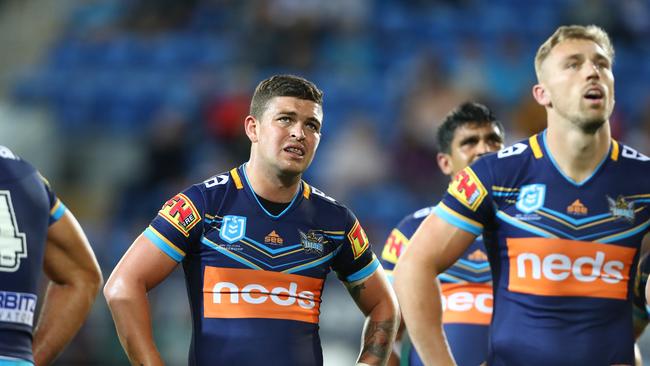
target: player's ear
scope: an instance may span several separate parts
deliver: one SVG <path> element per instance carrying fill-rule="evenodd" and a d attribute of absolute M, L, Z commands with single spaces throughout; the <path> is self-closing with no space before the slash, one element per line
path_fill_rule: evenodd
<path fill-rule="evenodd" d="M 250 115 L 249 115 L 245 118 L 244 122 L 245 132 L 249 139 L 252 143 L 258 142 L 258 133 L 257 126 L 259 122 L 254 116 Z"/>
<path fill-rule="evenodd" d="M 448 154 L 442 153 L 438 153 L 436 157 L 438 165 L 441 171 L 446 175 L 451 175 L 453 171 L 453 164 L 451 160 L 451 156 Z"/>
<path fill-rule="evenodd" d="M 543 85 L 538 83 L 533 86 L 532 91 L 533 96 L 537 102 L 539 104 L 545 107 L 550 107 L 551 105 L 550 95 L 546 89 Z"/>

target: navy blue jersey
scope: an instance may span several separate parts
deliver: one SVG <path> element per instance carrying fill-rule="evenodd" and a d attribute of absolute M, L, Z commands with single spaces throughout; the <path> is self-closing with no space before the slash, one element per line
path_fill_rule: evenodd
<path fill-rule="evenodd" d="M 46 238 L 48 227 L 65 213 L 65 207 L 56 197 L 47 183 L 31 165 L 13 154 L 9 149 L 0 145 L 0 356 L 33 361 L 32 352 L 32 331 L 35 318 L 35 311 L 37 299 L 37 287 L 42 269 Z"/>
<path fill-rule="evenodd" d="M 493 301 L 490 269 L 482 238 L 478 237 L 454 264 L 438 277 L 441 286 L 443 310 L 443 325 L 454 359 L 459 366 L 472 366 L 479 365 L 487 359 L 488 343 L 488 329 L 491 318 Z M 405 217 L 392 231 L 385 244 L 381 258 L 381 263 L 386 270 L 392 283 L 392 271 L 397 262 L 400 255 L 407 247 L 411 237 L 425 218 L 433 211 L 434 207 L 427 207 Z M 408 357 L 408 364 L 412 366 L 423 364 L 414 348 L 409 346 L 404 352 L 401 357 Z"/>
<path fill-rule="evenodd" d="M 352 212 L 318 190 L 303 182 L 299 191 L 286 209 L 278 215 L 272 215 L 261 205 L 247 180 L 245 170 L 242 166 L 190 187 L 167 201 L 144 234 L 173 259 L 183 264 L 193 320 L 193 335 L 189 358 L 190 365 L 322 365 L 322 353 L 318 331 L 321 297 L 327 272 L 333 269 L 342 281 L 353 282 L 364 280 L 378 268 L 379 262 L 372 253 L 365 233 Z"/>
<path fill-rule="evenodd" d="M 545 132 L 480 160 L 457 174 L 434 213 L 450 223 L 476 235 L 483 234 L 494 279 L 494 309 L 490 335 L 488 365 L 595 365 L 632 364 L 634 360 L 631 299 L 639 248 L 650 224 L 650 159 L 630 147 L 612 141 L 609 152 L 591 175 L 582 182 L 576 182 L 563 174 L 546 146 Z"/>

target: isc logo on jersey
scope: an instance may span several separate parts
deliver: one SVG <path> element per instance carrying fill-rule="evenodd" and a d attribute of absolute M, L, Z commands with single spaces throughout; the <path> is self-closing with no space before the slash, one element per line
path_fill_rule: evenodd
<path fill-rule="evenodd" d="M 204 303 L 204 318 L 262 318 L 292 320 L 314 323 L 318 323 L 319 312 L 323 280 L 304 276 L 258 270 L 206 267 L 204 273 L 203 299 Z"/>
<path fill-rule="evenodd" d="M 466 168 L 457 173 L 451 182 L 448 188 L 448 192 L 457 199 L 464 205 L 475 212 L 487 194 L 487 191 L 483 185 L 470 167 L 466 167 Z"/>
<path fill-rule="evenodd" d="M 629 275 L 636 249 L 615 245 L 559 239 L 531 238 L 515 238 L 507 239 L 508 253 L 510 266 L 509 275 L 509 291 L 546 296 L 570 296 L 621 299 L 627 299 Z"/>
<path fill-rule="evenodd" d="M 475 284 L 463 283 L 459 284 L 445 283 L 441 285 L 442 290 L 443 324 L 456 323 L 486 325 L 490 324 L 493 308 L 493 303 L 492 286 L 485 284 Z"/>

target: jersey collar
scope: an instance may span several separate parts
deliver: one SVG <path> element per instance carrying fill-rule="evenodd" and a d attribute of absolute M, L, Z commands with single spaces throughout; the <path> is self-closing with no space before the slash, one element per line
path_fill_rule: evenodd
<path fill-rule="evenodd" d="M 237 188 L 242 190 L 245 186 L 248 194 L 255 202 L 258 207 L 268 216 L 274 219 L 278 219 L 283 216 L 295 206 L 297 206 L 301 196 L 307 198 L 309 193 L 305 191 L 305 187 L 309 187 L 302 180 L 298 190 L 287 207 L 277 215 L 273 215 L 262 205 L 254 191 L 248 179 L 245 168 L 248 163 L 244 163 L 238 168 L 232 170 L 231 174 Z"/>
<path fill-rule="evenodd" d="M 529 144 L 533 152 L 534 157 L 537 159 L 541 159 L 546 155 L 558 173 L 566 180 L 573 185 L 578 187 L 582 186 L 591 180 L 602 167 L 607 160 L 617 161 L 619 156 L 619 144 L 612 138 L 609 151 L 589 176 L 583 180 L 579 182 L 576 181 L 564 174 L 555 160 L 547 146 L 546 138 L 547 134 L 547 130 L 544 130 L 542 133 L 534 135 L 529 138 Z"/>

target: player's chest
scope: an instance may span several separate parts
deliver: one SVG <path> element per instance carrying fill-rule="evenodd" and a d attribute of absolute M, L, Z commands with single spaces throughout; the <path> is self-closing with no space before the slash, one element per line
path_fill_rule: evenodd
<path fill-rule="evenodd" d="M 505 231 L 512 236 L 524 236 L 528 234 L 544 237 L 554 237 L 573 240 L 604 242 L 624 242 L 629 245 L 636 246 L 632 242 L 638 242 L 650 225 L 650 196 L 622 178 L 610 176 L 581 186 L 555 180 L 540 178 L 533 178 L 505 187 L 493 186 L 495 201 L 496 221 L 500 230 Z"/>
<path fill-rule="evenodd" d="M 204 265 L 258 269 L 289 273 L 297 273 L 324 276 L 329 270 L 330 263 L 339 250 L 339 243 L 344 233 L 319 225 L 317 218 L 298 213 L 275 219 L 259 214 L 234 209 L 207 217 L 204 224 L 204 233 L 200 240 L 199 254 Z"/>

